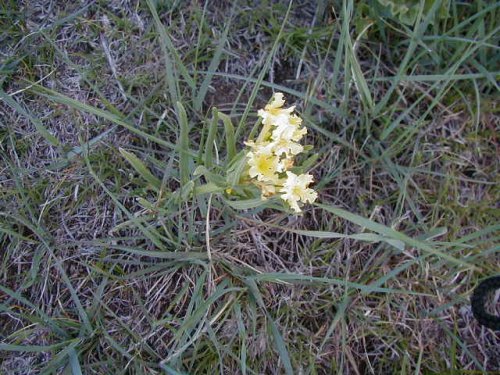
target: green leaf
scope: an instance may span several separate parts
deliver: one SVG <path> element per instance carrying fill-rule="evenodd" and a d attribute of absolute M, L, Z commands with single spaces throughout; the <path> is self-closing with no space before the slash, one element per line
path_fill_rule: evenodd
<path fill-rule="evenodd" d="M 180 146 L 151 135 L 137 128 L 125 120 L 125 115 L 121 114 L 120 115 L 91 106 L 73 99 L 49 89 L 36 85 L 34 85 L 30 91 L 61 104 L 66 105 L 77 110 L 93 114 L 97 116 L 105 119 L 123 127 L 135 134 L 142 137 L 147 140 L 173 150 L 179 150 Z M 197 154 L 193 151 L 189 149 L 188 154 L 194 157 Z M 83 144 L 81 146 L 85 148 Z"/>
<path fill-rule="evenodd" d="M 197 95 L 194 101 L 194 107 L 197 111 L 201 110 L 203 102 L 214 74 L 220 64 L 222 54 L 224 47 L 227 42 L 227 37 L 233 18 L 234 8 L 238 2 L 234 1 L 230 16 L 226 19 L 225 24 L 226 25 L 224 31 L 218 44 L 213 57 L 208 68 L 208 73 L 203 80 Z"/>
<path fill-rule="evenodd" d="M 279 354 L 280 358 L 282 360 L 285 370 L 286 375 L 293 375 L 294 373 L 289 355 L 288 350 L 280 332 L 279 332 L 278 328 L 276 324 L 272 318 L 269 313 L 267 313 L 268 319 L 268 325 L 270 328 L 272 337 L 276 347 L 276 349 Z"/>
<path fill-rule="evenodd" d="M 341 279 L 311 276 L 299 274 L 274 272 L 275 273 L 263 273 L 252 276 L 246 279 L 251 279 L 257 282 L 293 283 L 304 285 L 337 285 L 360 290 L 362 294 L 379 293 L 389 293 L 393 294 L 395 293 L 407 295 L 413 295 L 430 296 L 429 294 L 390 288 L 380 287 L 373 285 L 366 285 Z"/>
<path fill-rule="evenodd" d="M 184 201 L 188 200 L 191 196 L 193 192 L 194 188 L 194 183 L 193 181 L 189 181 L 181 188 L 180 193 L 180 197 L 182 201 Z"/>
<path fill-rule="evenodd" d="M 285 368 L 285 373 L 288 375 L 293 373 L 290 357 L 284 341 L 273 319 L 267 310 L 264 301 L 256 283 L 254 278 L 249 277 L 244 279 L 244 283 L 248 286 L 249 293 L 254 297 L 257 303 L 260 307 L 265 313 L 268 319 L 268 323 L 278 354 L 279 354 Z"/>
<path fill-rule="evenodd" d="M 222 120 L 224 124 L 226 140 L 227 160 L 228 164 L 236 155 L 236 149 L 235 130 L 230 117 L 218 111 L 218 115 Z"/>
<path fill-rule="evenodd" d="M 159 191 L 161 187 L 161 183 L 160 179 L 153 175 L 143 162 L 133 153 L 129 152 L 122 148 L 119 148 L 119 151 L 122 155 L 131 165 L 139 174 L 141 176 L 151 185 L 156 192 L 160 192 Z"/>
<path fill-rule="evenodd" d="M 46 140 L 53 146 L 61 146 L 61 141 L 53 135 L 43 125 L 40 121 L 33 116 L 16 101 L 12 97 L 7 94 L 0 88 L 0 98 L 8 105 L 13 109 L 30 120 L 30 122 L 34 125 L 36 129 L 40 134 Z"/>
<path fill-rule="evenodd" d="M 306 236 L 325 239 L 336 239 L 334 238 L 342 239 L 346 238 L 356 240 L 370 242 L 385 242 L 404 252 L 405 245 L 403 241 L 391 238 L 373 233 L 361 233 L 349 235 L 334 232 L 324 231 L 298 230 L 286 228 L 286 230 L 295 233 Z"/>
<path fill-rule="evenodd" d="M 472 269 L 476 269 L 478 268 L 466 262 L 445 253 L 439 251 L 430 246 L 426 243 L 408 236 L 389 227 L 377 223 L 339 208 L 336 208 L 321 204 L 317 204 L 315 205 L 346 220 L 380 234 L 388 238 L 399 241 L 428 253 L 432 254 L 438 257 L 446 260 L 453 264 L 468 267 Z"/>
<path fill-rule="evenodd" d="M 175 260 L 184 261 L 188 261 L 198 259 L 202 260 L 207 259 L 207 254 L 203 252 L 187 252 L 185 251 L 179 252 L 162 251 L 144 250 L 125 246 L 115 245 L 106 245 L 106 247 L 122 251 L 139 256 L 144 256 L 153 258 Z"/>
<path fill-rule="evenodd" d="M 167 375 L 188 375 L 187 373 L 183 372 L 181 372 L 173 368 L 166 364 L 162 363 L 160 363 L 159 367 L 165 371 Z"/>
<path fill-rule="evenodd" d="M 245 200 L 233 201 L 226 199 L 224 199 L 225 204 L 226 203 L 233 208 L 239 210 L 251 209 L 265 205 L 268 201 L 264 200 L 263 201 L 260 197 L 258 198 Z"/>
<path fill-rule="evenodd" d="M 399 18 L 400 21 L 405 24 L 412 25 L 416 20 L 422 4 L 422 1 L 416 0 L 397 0 L 399 1 L 391 0 L 378 0 L 379 3 L 384 6 L 386 11 L 390 13 L 395 18 Z M 430 12 L 433 4 L 438 3 L 438 7 L 436 14 L 437 18 L 447 18 L 449 15 L 448 9 L 449 5 L 449 0 L 443 0 L 439 1 L 433 0 L 423 0 L 423 11 L 425 15 Z M 378 6 L 373 8 L 378 10 Z M 433 22 L 431 18 L 431 23 Z"/>
<path fill-rule="evenodd" d="M 67 341 L 52 345 L 14 345 L 10 344 L 0 343 L 0 351 L 25 352 L 50 352 L 52 351 L 68 345 L 69 343 L 73 343 L 76 341 L 74 340 Z M 78 341 L 80 340 L 75 340 Z"/>
<path fill-rule="evenodd" d="M 75 349 L 73 347 L 69 352 L 69 354 L 68 354 L 72 372 L 73 375 L 82 375 L 82 372 L 81 367 L 79 362 L 77 353 Z"/>
<path fill-rule="evenodd" d="M 246 375 L 247 359 L 247 345 L 246 343 L 247 339 L 247 335 L 245 326 L 243 318 L 241 311 L 241 305 L 238 301 L 234 305 L 234 310 L 237 322 L 239 335 L 240 339 L 240 355 L 241 371 L 243 375 Z"/>
<path fill-rule="evenodd" d="M 211 182 L 209 182 L 209 183 L 194 187 L 194 194 L 198 196 L 199 195 L 207 194 L 211 193 L 215 193 L 224 191 L 224 188 L 217 185 Z"/>
<path fill-rule="evenodd" d="M 265 76 L 268 73 L 272 63 L 273 59 L 278 48 L 281 44 L 280 42 L 284 32 L 292 6 L 292 0 L 289 4 L 278 34 L 268 55 L 260 73 L 256 80 L 256 83 L 252 91 L 248 100 L 248 103 L 241 118 L 236 130 L 236 138 L 238 139 L 241 133 L 246 126 L 248 116 L 252 108 L 257 95 L 259 91 Z"/>
<path fill-rule="evenodd" d="M 162 238 L 168 241 L 168 239 L 166 239 L 157 232 L 156 228 L 147 227 L 143 225 L 139 219 L 134 215 L 125 207 L 114 193 L 110 191 L 97 175 L 93 169 L 90 163 L 87 153 L 84 153 L 85 161 L 91 175 L 106 193 L 113 201 L 119 210 L 123 212 L 136 227 L 139 230 L 143 233 L 145 237 L 152 241 L 158 248 L 165 248 L 162 242 Z"/>
<path fill-rule="evenodd" d="M 206 140 L 205 146 L 204 163 L 207 169 L 213 167 L 213 158 L 212 154 L 214 146 L 215 139 L 217 134 L 218 118 L 218 112 L 216 108 L 212 108 L 212 118 L 210 122 L 207 139 Z"/>
<path fill-rule="evenodd" d="M 175 68 L 179 69 L 182 76 L 191 88 L 195 89 L 195 82 L 188 72 L 180 57 L 167 32 L 165 27 L 162 23 L 156 9 L 155 1 L 151 0 L 145 0 L 153 17 L 156 29 L 160 37 L 160 44 L 165 60 L 165 68 L 167 87 L 173 104 L 179 100 L 179 88 L 178 84 L 179 80 L 177 76 Z M 170 56 L 172 55 L 175 61 L 175 66 L 172 61 Z"/>
<path fill-rule="evenodd" d="M 210 297 L 206 300 L 200 303 L 194 311 L 189 315 L 187 315 L 183 323 L 176 332 L 175 335 L 176 339 L 180 338 L 183 333 L 187 331 L 189 332 L 193 330 L 204 318 L 204 317 L 216 301 L 227 293 L 240 292 L 245 290 L 245 288 L 237 287 L 231 287 L 227 288 L 223 287 L 218 287 Z"/>
<path fill-rule="evenodd" d="M 184 106 L 179 102 L 177 102 L 176 111 L 180 130 L 179 139 L 179 143 L 180 147 L 179 152 L 179 156 L 180 178 L 181 186 L 185 186 L 190 179 L 190 172 L 189 163 L 190 159 L 189 150 L 189 125 L 186 112 Z"/>
<path fill-rule="evenodd" d="M 350 38 L 348 38 L 346 45 L 347 46 L 346 51 L 350 67 L 352 71 L 352 78 L 361 100 L 366 109 L 370 111 L 374 109 L 374 103 L 372 98 L 370 89 L 369 88 L 354 51 Z"/>
<path fill-rule="evenodd" d="M 228 165 L 228 170 L 226 179 L 229 186 L 233 187 L 239 184 L 240 179 L 243 172 L 247 166 L 247 161 L 245 156 L 245 152 L 246 151 L 242 150 L 232 159 L 229 166 Z"/>
<path fill-rule="evenodd" d="M 205 166 L 198 166 L 193 173 L 193 176 L 198 176 L 203 175 L 208 182 L 211 182 L 221 187 L 225 187 L 227 184 L 226 185 L 226 180 L 221 176 L 208 170 Z"/>

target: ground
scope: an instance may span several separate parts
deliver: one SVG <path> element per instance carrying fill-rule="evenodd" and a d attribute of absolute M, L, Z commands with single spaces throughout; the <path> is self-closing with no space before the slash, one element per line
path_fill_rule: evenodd
<path fill-rule="evenodd" d="M 420 8 L 417 0 L 412 19 L 402 17 L 385 1 L 265 1 L 83 0 L 71 2 L 52 0 L 2 0 L 0 10 L 0 374 L 246 374 L 493 373 L 500 370 L 500 335 L 475 321 L 469 303 L 474 287 L 499 271 L 499 219 L 498 4 L 449 0 Z M 309 131 L 305 141 L 313 148 L 300 159 L 313 175 L 319 198 L 299 215 L 273 199 L 262 202 L 241 178 L 229 183 L 235 174 L 229 144 L 242 151 L 258 119 L 257 114 L 275 92 L 283 92 L 288 105 L 294 105 Z M 487 308 L 499 315 L 499 292 L 490 296 Z"/>

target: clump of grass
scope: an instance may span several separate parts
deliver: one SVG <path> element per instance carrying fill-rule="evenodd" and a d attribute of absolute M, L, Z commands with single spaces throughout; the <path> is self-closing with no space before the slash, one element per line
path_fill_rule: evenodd
<path fill-rule="evenodd" d="M 303 5 L 247 2 L 165 3 L 146 0 L 134 4 L 117 1 L 55 6 L 41 0 L 24 4 L 26 12 L 8 2 L 0 7 L 2 25 L 0 74 L 0 280 L 0 370 L 10 374 L 63 373 L 394 373 L 485 372 L 499 370 L 498 335 L 476 324 L 467 301 L 475 284 L 498 269 L 498 220 L 494 206 L 498 200 L 496 114 L 497 5 L 479 1 L 471 5 L 450 0 L 449 17 L 435 18 L 439 5 L 420 11 L 411 26 L 383 16 L 366 21 L 363 8 L 351 1 Z M 257 125 L 257 109 L 263 107 L 272 92 L 283 92 L 296 107 L 309 131 L 305 143 L 314 145 L 314 152 L 302 161 L 315 177 L 319 200 L 297 217 L 262 199 L 230 199 L 224 188 L 236 188 L 242 162 L 236 155 Z"/>

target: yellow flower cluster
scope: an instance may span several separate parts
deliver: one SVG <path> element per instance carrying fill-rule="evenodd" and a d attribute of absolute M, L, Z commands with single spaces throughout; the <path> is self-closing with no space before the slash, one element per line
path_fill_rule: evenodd
<path fill-rule="evenodd" d="M 285 101 L 282 93 L 275 93 L 270 103 L 257 112 L 262 119 L 263 127 L 256 141 L 251 141 L 244 143 L 251 148 L 247 155 L 249 174 L 253 181 L 261 190 L 263 199 L 270 196 L 277 194 L 297 213 L 301 212 L 299 202 L 314 202 L 317 197 L 317 193 L 307 186 L 313 181 L 313 176 L 309 174 L 297 175 L 288 170 L 294 165 L 294 157 L 303 151 L 303 146 L 298 143 L 308 131 L 305 127 L 301 127 L 302 119 L 293 113 L 295 107 L 283 108 Z"/>

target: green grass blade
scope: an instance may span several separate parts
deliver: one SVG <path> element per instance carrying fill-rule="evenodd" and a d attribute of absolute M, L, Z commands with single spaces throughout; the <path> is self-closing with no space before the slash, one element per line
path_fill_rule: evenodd
<path fill-rule="evenodd" d="M 323 100 L 313 97 L 308 94 L 298 90 L 279 84 L 268 82 L 262 79 L 256 78 L 252 78 L 236 74 L 217 72 L 213 75 L 246 82 L 244 83 L 252 83 L 256 85 L 270 88 L 276 91 L 282 92 L 289 95 L 294 96 L 317 106 L 322 109 L 324 109 L 333 114 L 342 115 L 342 112 L 334 106 Z M 208 74 L 208 72 L 199 70 L 195 73 L 202 74 Z M 237 137 L 241 134 L 237 131 L 236 133 Z"/>
<path fill-rule="evenodd" d="M 123 127 L 133 133 L 140 136 L 145 139 L 170 149 L 175 150 L 179 150 L 179 146 L 172 143 L 151 135 L 146 132 L 139 129 L 125 120 L 125 116 L 119 116 L 114 113 L 100 109 L 78 101 L 49 89 L 44 88 L 40 86 L 34 86 L 33 92 L 61 104 L 66 105 L 77 110 L 93 114 Z M 196 156 L 195 152 L 189 149 L 188 153 L 192 156 Z"/>
<path fill-rule="evenodd" d="M 197 95 L 194 101 L 194 109 L 198 111 L 202 110 L 202 105 L 211 82 L 215 72 L 220 64 L 222 53 L 227 42 L 227 38 L 228 34 L 233 18 L 234 9 L 238 1 L 234 1 L 232 9 L 228 19 L 223 33 L 220 39 L 216 49 L 213 57 L 208 68 L 208 74 L 204 78 L 201 85 Z"/>
<path fill-rule="evenodd" d="M 366 80 L 362 71 L 352 44 L 350 37 L 346 37 L 346 54 L 347 60 L 351 69 L 352 78 L 354 81 L 355 86 L 359 94 L 361 101 L 366 109 L 366 110 L 371 112 L 374 108 L 374 104 L 371 93 Z"/>
<path fill-rule="evenodd" d="M 362 294 L 379 293 L 411 295 L 415 295 L 430 296 L 428 294 L 396 289 L 393 288 L 377 287 L 370 284 L 366 285 L 355 282 L 351 282 L 346 280 L 331 278 L 310 276 L 292 273 L 287 273 L 272 272 L 268 273 L 262 273 L 248 278 L 260 282 L 289 283 L 296 283 L 302 285 L 337 285 L 359 290 Z"/>
<path fill-rule="evenodd" d="M 278 329 L 277 325 L 271 316 L 267 313 L 268 319 L 268 325 L 271 331 L 271 332 L 275 346 L 275 348 L 279 355 L 281 360 L 282 360 L 285 372 L 288 375 L 293 375 L 294 373 L 288 350 L 281 334 Z"/>
<path fill-rule="evenodd" d="M 188 375 L 187 373 L 179 371 L 166 364 L 162 363 L 160 363 L 160 368 L 164 370 L 167 375 Z"/>
<path fill-rule="evenodd" d="M 169 50 L 172 51 L 174 50 L 172 43 L 165 29 L 165 27 L 162 23 L 159 17 L 158 13 L 156 9 L 156 4 L 151 0 L 145 0 L 153 17 L 156 29 L 160 37 L 160 46 L 164 56 L 165 64 L 166 81 L 167 87 L 170 97 L 172 103 L 176 103 L 179 99 L 180 94 L 179 93 L 178 79 L 174 65 L 171 59 Z"/>
<path fill-rule="evenodd" d="M 268 71 L 278 47 L 284 31 L 285 26 L 287 22 L 290 12 L 292 8 L 292 1 L 290 1 L 287 11 L 285 15 L 279 32 L 268 55 L 265 63 L 256 81 L 253 89 L 244 112 L 242 115 L 239 123 L 236 130 L 236 139 L 239 139 L 244 128 L 246 124 L 247 118 L 251 110 L 252 110 L 253 104 L 257 95 L 265 75 Z"/>
<path fill-rule="evenodd" d="M 56 268 L 60 275 L 70 294 L 83 326 L 87 334 L 91 334 L 93 329 L 87 313 L 82 304 L 75 289 L 72 284 L 70 279 L 67 274 L 61 260 L 56 255 L 51 245 L 52 243 L 50 235 L 47 233 L 40 227 L 33 224 L 24 218 L 17 215 L 11 215 L 11 219 L 19 222 L 31 230 L 39 239 L 54 261 Z M 0 213 L 0 215 L 4 213 Z"/>
<path fill-rule="evenodd" d="M 213 165 L 213 154 L 212 156 L 215 141 L 217 133 L 218 121 L 218 112 L 216 108 L 212 108 L 212 118 L 209 122 L 209 126 L 208 133 L 205 145 L 204 160 L 204 164 L 206 168 L 210 169 Z"/>
<path fill-rule="evenodd" d="M 185 186 L 190 179 L 190 169 L 189 164 L 190 160 L 189 156 L 189 125 L 186 112 L 183 105 L 179 102 L 177 102 L 176 112 L 178 120 L 179 126 L 179 158 L 180 180 L 181 186 Z"/>
<path fill-rule="evenodd" d="M 151 185 L 156 192 L 159 192 L 161 187 L 161 183 L 160 179 L 153 175 L 143 162 L 134 154 L 122 148 L 119 148 L 119 151 L 122 155 L 131 165 L 139 174 L 141 176 Z"/>
<path fill-rule="evenodd" d="M 404 243 L 408 245 L 429 253 L 446 260 L 453 264 L 474 269 L 478 268 L 464 261 L 458 259 L 448 254 L 439 251 L 433 248 L 426 243 L 412 238 L 391 228 L 377 223 L 339 208 L 335 208 L 321 204 L 315 204 L 322 209 L 360 226 L 380 234 L 384 236 Z"/>
<path fill-rule="evenodd" d="M 226 199 L 223 201 L 231 207 L 238 210 L 243 210 L 255 208 L 263 206 L 267 204 L 268 204 L 268 202 L 259 198 L 254 198 L 256 199 L 239 200 L 233 201 Z"/>
<path fill-rule="evenodd" d="M 69 360 L 71 368 L 72 374 L 75 375 L 83 375 L 76 350 L 73 347 L 69 352 L 68 357 L 69 355 Z"/>
<path fill-rule="evenodd" d="M 178 338 L 186 332 L 191 332 L 201 321 L 202 323 L 203 318 L 209 310 L 212 305 L 220 298 L 226 294 L 236 292 L 240 292 L 245 290 L 244 288 L 236 287 L 232 287 L 224 288 L 218 287 L 211 296 L 204 301 L 200 303 L 191 315 L 187 316 L 185 320 L 176 332 L 174 337 Z"/>
<path fill-rule="evenodd" d="M 247 335 L 246 330 L 241 311 L 241 305 L 238 301 L 234 305 L 235 316 L 237 320 L 239 337 L 240 337 L 240 362 L 241 366 L 240 368 L 243 375 L 246 375 L 247 365 Z"/>
<path fill-rule="evenodd" d="M 51 134 L 43 124 L 25 109 L 16 101 L 12 97 L 7 94 L 0 88 L 0 99 L 17 112 L 29 119 L 41 136 L 49 143 L 54 146 L 60 146 L 61 144 L 58 138 Z"/>
<path fill-rule="evenodd" d="M 153 258 L 183 261 L 199 260 L 203 260 L 207 259 L 207 254 L 204 252 L 193 252 L 187 251 L 177 252 L 165 251 L 143 250 L 136 248 L 129 247 L 125 246 L 115 245 L 109 245 L 109 244 L 105 247 L 111 248 L 122 251 L 132 254 L 140 256 L 144 256 Z"/>
<path fill-rule="evenodd" d="M 356 240 L 376 243 L 377 242 L 385 242 L 396 248 L 400 250 L 404 250 L 404 244 L 402 241 L 389 238 L 385 236 L 372 233 L 359 233 L 350 235 L 339 233 L 327 231 L 300 230 L 288 228 L 283 228 L 284 230 L 301 235 L 311 237 L 325 239 L 351 239 Z M 281 228 L 280 226 L 267 224 L 268 226 L 276 228 L 276 229 Z"/>
<path fill-rule="evenodd" d="M 231 160 L 228 169 L 226 178 L 229 186 L 233 187 L 239 184 L 240 179 L 243 173 L 247 167 L 247 159 L 245 155 L 245 151 L 242 150 Z"/>
<path fill-rule="evenodd" d="M 129 212 L 123 204 L 119 200 L 106 186 L 97 175 L 90 164 L 87 153 L 84 153 L 85 159 L 87 166 L 91 175 L 106 193 L 113 201 L 118 208 L 127 215 L 130 221 L 134 223 L 137 229 L 141 231 L 145 236 L 147 238 L 160 249 L 164 249 L 165 247 L 161 240 L 161 236 L 153 229 L 146 228 L 140 221 L 136 216 Z"/>
<path fill-rule="evenodd" d="M 71 340 L 63 342 L 57 344 L 49 345 L 14 345 L 10 344 L 0 343 L 0 351 L 28 352 L 48 352 L 59 349 L 59 348 L 64 347 L 71 343 L 75 342 L 75 340 Z"/>
<path fill-rule="evenodd" d="M 287 375 L 291 374 L 293 375 L 293 371 L 292 367 L 289 353 L 285 343 L 273 319 L 268 312 L 261 294 L 256 283 L 254 278 L 245 278 L 244 281 L 249 288 L 249 292 L 255 299 L 257 303 L 267 316 L 269 329 L 271 330 L 271 334 L 274 342 L 276 346 L 276 350 L 280 356 L 280 358 L 282 361 Z"/>
<path fill-rule="evenodd" d="M 236 149 L 236 145 L 235 130 L 230 117 L 224 113 L 218 112 L 218 116 L 223 122 L 225 131 L 226 141 L 226 145 L 227 157 L 226 162 L 229 163 L 233 160 L 237 153 Z"/>
<path fill-rule="evenodd" d="M 28 300 L 24 297 L 18 292 L 12 290 L 0 284 L 0 290 L 7 295 L 14 299 L 20 303 L 24 304 L 32 309 L 39 315 L 38 319 L 39 319 L 41 323 L 45 325 L 51 329 L 53 333 L 63 338 L 68 338 L 67 333 L 60 327 L 57 324 L 53 319 L 37 306 Z M 4 300 L 3 303 L 7 303 Z"/>
<path fill-rule="evenodd" d="M 422 7 L 420 7 L 415 27 L 404 57 L 398 68 L 395 79 L 392 84 L 382 98 L 377 104 L 374 110 L 374 115 L 379 114 L 387 105 L 394 92 L 397 88 L 400 81 L 400 77 L 404 75 L 407 70 L 411 60 L 414 56 L 415 51 L 417 48 L 420 40 L 431 22 L 435 12 L 438 8 L 440 1 L 436 1 L 422 22 L 421 22 L 422 11 Z"/>

